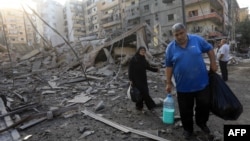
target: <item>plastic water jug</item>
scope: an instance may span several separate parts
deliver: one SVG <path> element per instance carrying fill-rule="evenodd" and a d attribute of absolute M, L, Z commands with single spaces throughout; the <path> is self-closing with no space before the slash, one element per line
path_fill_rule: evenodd
<path fill-rule="evenodd" d="M 174 100 L 171 94 L 167 94 L 167 96 L 164 100 L 163 105 L 163 123 L 168 124 L 173 124 L 174 122 L 174 115 L 175 111 Z"/>

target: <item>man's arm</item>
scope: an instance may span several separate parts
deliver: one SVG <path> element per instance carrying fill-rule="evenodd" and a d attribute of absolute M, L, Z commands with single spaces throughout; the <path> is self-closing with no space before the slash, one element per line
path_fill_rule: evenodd
<path fill-rule="evenodd" d="M 166 74 L 166 92 L 170 93 L 172 89 L 172 81 L 171 80 L 172 76 L 172 72 L 173 68 L 171 67 L 166 67 L 165 76 Z"/>
<path fill-rule="evenodd" d="M 220 54 L 219 60 L 221 60 L 223 58 L 224 54 Z"/>
<path fill-rule="evenodd" d="M 214 71 L 215 72 L 216 72 L 218 68 L 217 67 L 216 63 L 215 54 L 213 49 L 212 48 L 209 52 L 208 50 L 208 54 L 207 52 L 210 62 L 210 70 Z"/>

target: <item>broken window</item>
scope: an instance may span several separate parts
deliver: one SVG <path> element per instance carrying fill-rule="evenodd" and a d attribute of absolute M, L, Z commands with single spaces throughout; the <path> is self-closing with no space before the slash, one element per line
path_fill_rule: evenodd
<path fill-rule="evenodd" d="M 150 20 L 146 20 L 145 22 L 149 25 L 150 25 Z"/>
<path fill-rule="evenodd" d="M 168 17 L 168 21 L 173 21 L 174 19 L 174 14 L 169 14 Z"/>
<path fill-rule="evenodd" d="M 158 14 L 156 12 L 155 16 L 155 20 L 158 21 Z"/>
<path fill-rule="evenodd" d="M 189 17 L 198 16 L 198 10 L 192 10 L 194 11 L 190 11 L 188 12 L 189 16 Z"/>
<path fill-rule="evenodd" d="M 202 30 L 202 26 L 194 26 L 192 32 L 197 33 L 198 33 L 202 32 L 203 28 Z"/>
<path fill-rule="evenodd" d="M 145 5 L 144 8 L 144 9 L 146 12 L 149 11 L 149 5 Z"/>
<path fill-rule="evenodd" d="M 169 30 L 169 35 L 172 36 L 173 35 L 172 30 Z"/>
<path fill-rule="evenodd" d="M 162 0 L 163 3 L 168 4 L 172 4 L 174 0 Z"/>

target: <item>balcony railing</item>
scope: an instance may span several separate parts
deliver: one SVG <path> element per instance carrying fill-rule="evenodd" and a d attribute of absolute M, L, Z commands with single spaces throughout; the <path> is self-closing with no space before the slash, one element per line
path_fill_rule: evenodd
<path fill-rule="evenodd" d="M 132 9 L 135 9 L 139 7 L 139 3 L 138 3 L 125 7 L 125 11 Z"/>
<path fill-rule="evenodd" d="M 204 2 L 208 2 L 214 5 L 216 5 L 214 4 L 221 6 L 219 7 L 223 7 L 223 3 L 222 0 L 185 0 L 185 5 L 198 4 Z"/>
<path fill-rule="evenodd" d="M 131 13 L 127 14 L 126 19 L 129 20 L 130 20 L 140 17 L 140 16 L 139 12 L 133 12 L 135 13 Z"/>
<path fill-rule="evenodd" d="M 102 14 L 101 18 L 99 19 L 103 19 L 108 18 L 112 16 L 112 13 L 108 14 Z"/>
<path fill-rule="evenodd" d="M 187 16 L 187 22 L 199 21 L 208 19 L 212 19 L 216 21 L 214 22 L 222 23 L 223 22 L 223 18 L 217 13 L 215 12 L 211 12 L 213 13 L 206 13 L 208 14 L 204 13 L 204 15 L 193 16 L 191 17 Z"/>
<path fill-rule="evenodd" d="M 84 27 L 84 25 L 82 24 L 76 24 L 78 23 L 72 25 L 74 26 L 72 27 L 76 28 L 80 27 Z"/>
<path fill-rule="evenodd" d="M 117 2 L 119 1 L 112 1 L 114 2 L 107 3 L 106 2 L 104 6 L 103 4 L 100 8 L 100 10 L 103 10 L 111 8 L 116 6 L 117 4 L 117 7 L 119 3 Z"/>
<path fill-rule="evenodd" d="M 73 15 L 72 20 L 84 20 L 84 17 L 82 16 L 74 16 Z"/>
<path fill-rule="evenodd" d="M 83 32 L 79 32 L 75 31 L 74 34 L 74 36 L 82 36 L 86 34 Z"/>
<path fill-rule="evenodd" d="M 106 23 L 102 25 L 104 28 L 109 27 L 114 25 L 119 24 L 122 22 L 120 21 L 111 21 L 113 22 Z"/>
<path fill-rule="evenodd" d="M 222 33 L 217 31 L 212 31 L 214 32 L 208 32 L 210 33 L 207 35 L 211 36 L 216 37 L 222 36 Z"/>

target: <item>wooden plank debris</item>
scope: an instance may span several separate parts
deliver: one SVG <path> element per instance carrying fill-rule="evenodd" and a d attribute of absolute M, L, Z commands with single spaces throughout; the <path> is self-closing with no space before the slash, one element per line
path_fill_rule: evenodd
<path fill-rule="evenodd" d="M 111 121 L 95 114 L 87 110 L 85 110 L 81 112 L 84 113 L 84 114 L 89 116 L 104 123 L 120 130 L 126 133 L 127 133 L 131 132 L 126 128 L 125 127 Z"/>
<path fill-rule="evenodd" d="M 16 141 L 20 140 L 20 134 L 16 131 L 18 130 L 14 129 L 9 132 L 5 132 L 0 134 L 0 140 L 3 141 L 12 141 L 10 140 Z M 0 130 L 2 130 L 2 129 L 7 127 L 5 126 L 11 126 L 9 125 L 13 124 L 13 122 L 11 118 L 9 117 L 11 116 L 6 116 L 2 119 L 1 117 L 0 122 Z M 7 112 L 3 102 L 2 98 L 0 98 L 0 113 L 2 114 L 6 114 Z"/>
<path fill-rule="evenodd" d="M 118 129 L 126 133 L 132 132 L 133 133 L 146 137 L 150 138 L 154 140 L 161 141 L 169 141 L 171 140 L 164 139 L 158 136 L 150 134 L 146 132 L 138 130 L 122 125 L 111 121 L 100 116 L 98 116 L 98 115 L 87 110 L 85 110 L 81 112 L 91 117 L 106 124 Z"/>
<path fill-rule="evenodd" d="M 0 117 L 0 118 L 10 115 L 16 114 L 23 111 L 28 109 L 32 109 L 38 106 L 38 104 L 36 103 L 31 103 L 33 104 L 26 105 L 15 109 L 11 109 L 11 112 L 6 112 L 5 114 L 1 114 Z"/>
<path fill-rule="evenodd" d="M 31 120 L 34 119 L 46 117 L 47 119 L 48 112 L 43 112 L 41 113 L 30 115 L 18 121 L 17 122 L 10 125 L 9 123 L 6 128 L 2 129 L 0 127 L 0 133 L 5 132 L 3 131 L 7 131 L 13 128 L 15 128 L 21 124 Z M 77 105 L 75 106 L 65 107 L 58 109 L 50 111 L 50 113 L 54 116 L 52 117 L 56 117 L 66 112 L 73 110 L 79 110 L 79 106 Z"/>
<path fill-rule="evenodd" d="M 103 77 L 99 77 L 87 75 L 87 78 L 98 80 L 103 80 L 104 78 Z"/>
<path fill-rule="evenodd" d="M 42 94 L 42 95 L 49 94 L 56 94 L 56 91 L 46 90 L 47 91 L 43 91 Z"/>
<path fill-rule="evenodd" d="M 29 122 L 22 125 L 23 126 L 18 127 L 18 129 L 23 130 L 30 127 L 35 125 L 48 119 L 46 118 L 48 117 L 41 117 L 43 118 L 35 119 L 34 119 L 30 121 Z"/>
<path fill-rule="evenodd" d="M 13 92 L 18 98 L 24 102 L 27 102 L 27 98 L 24 97 L 16 92 L 13 91 Z"/>

